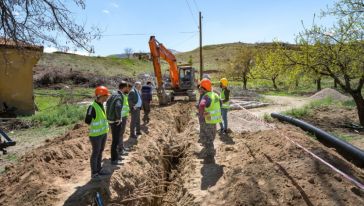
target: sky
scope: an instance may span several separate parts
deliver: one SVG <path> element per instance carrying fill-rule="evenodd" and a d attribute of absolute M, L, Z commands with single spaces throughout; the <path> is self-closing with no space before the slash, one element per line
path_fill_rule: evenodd
<path fill-rule="evenodd" d="M 106 56 L 112 54 L 123 53 L 125 48 L 131 48 L 136 52 L 149 52 L 148 41 L 150 35 L 155 35 L 157 40 L 169 48 L 182 52 L 193 50 L 199 46 L 198 23 L 198 11 L 202 12 L 203 45 L 239 42 L 253 43 L 258 42 L 269 42 L 275 39 L 286 42 L 294 43 L 295 36 L 302 30 L 301 20 L 307 25 L 311 24 L 314 14 L 319 15 L 321 10 L 334 3 L 334 0 L 86 0 L 86 10 L 81 10 L 74 5 L 71 0 L 66 0 L 66 4 L 75 15 L 76 20 L 89 26 L 98 26 L 103 32 L 101 39 L 92 42 L 95 48 L 95 55 Z M 322 24 L 331 24 L 329 20 Z M 52 49 L 48 47 L 47 51 Z"/>

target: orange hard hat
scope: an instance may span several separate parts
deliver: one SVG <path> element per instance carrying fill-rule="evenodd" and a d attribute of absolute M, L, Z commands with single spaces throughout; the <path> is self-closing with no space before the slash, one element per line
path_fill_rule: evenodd
<path fill-rule="evenodd" d="M 104 86 L 98 86 L 95 90 L 95 94 L 97 97 L 104 96 L 110 96 L 110 94 L 108 88 Z"/>
<path fill-rule="evenodd" d="M 200 87 L 201 87 L 206 90 L 208 91 L 212 91 L 212 85 L 210 80 L 206 78 L 203 78 L 200 82 Z"/>

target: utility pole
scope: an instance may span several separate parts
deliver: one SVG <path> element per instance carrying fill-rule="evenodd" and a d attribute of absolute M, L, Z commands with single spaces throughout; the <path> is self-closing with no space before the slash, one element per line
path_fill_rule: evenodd
<path fill-rule="evenodd" d="M 199 13 L 199 31 L 200 39 L 199 37 L 200 43 L 200 80 L 202 80 L 203 74 L 203 64 L 202 49 L 202 16 L 200 11 Z"/>

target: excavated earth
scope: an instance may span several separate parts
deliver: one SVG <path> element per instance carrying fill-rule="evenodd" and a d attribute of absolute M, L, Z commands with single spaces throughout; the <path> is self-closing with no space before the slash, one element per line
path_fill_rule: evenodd
<path fill-rule="evenodd" d="M 314 159 L 285 138 L 288 137 L 302 145 L 359 181 L 364 182 L 364 171 L 344 159 L 333 150 L 327 148 L 298 129 L 284 124 L 267 124 L 244 110 L 239 111 L 231 114 L 231 127 L 233 131 L 227 135 L 218 135 L 214 143 L 216 151 L 215 161 L 205 165 L 200 154 L 203 149 L 199 142 L 199 128 L 193 104 L 177 103 L 171 106 L 160 108 L 154 107 L 151 116 L 151 123 L 142 126 L 143 134 L 137 142 L 128 139 L 124 142 L 134 148 L 126 157 L 122 166 L 112 167 L 109 160 L 111 139 L 109 134 L 103 162 L 105 169 L 111 171 L 111 175 L 99 181 L 90 181 L 90 170 L 89 165 L 90 147 L 86 125 L 78 125 L 66 135 L 50 141 L 23 156 L 19 163 L 7 168 L 0 178 L 2 183 L 0 190 L 0 205 L 93 205 L 97 191 L 107 205 L 356 205 L 364 205 L 364 192 L 320 162 Z"/>

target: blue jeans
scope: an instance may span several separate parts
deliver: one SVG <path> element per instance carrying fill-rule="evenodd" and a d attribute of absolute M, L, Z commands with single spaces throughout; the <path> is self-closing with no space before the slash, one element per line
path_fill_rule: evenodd
<path fill-rule="evenodd" d="M 220 124 L 220 128 L 224 130 L 227 130 L 228 128 L 228 122 L 227 117 L 228 109 L 226 108 L 221 108 L 222 122 Z"/>

